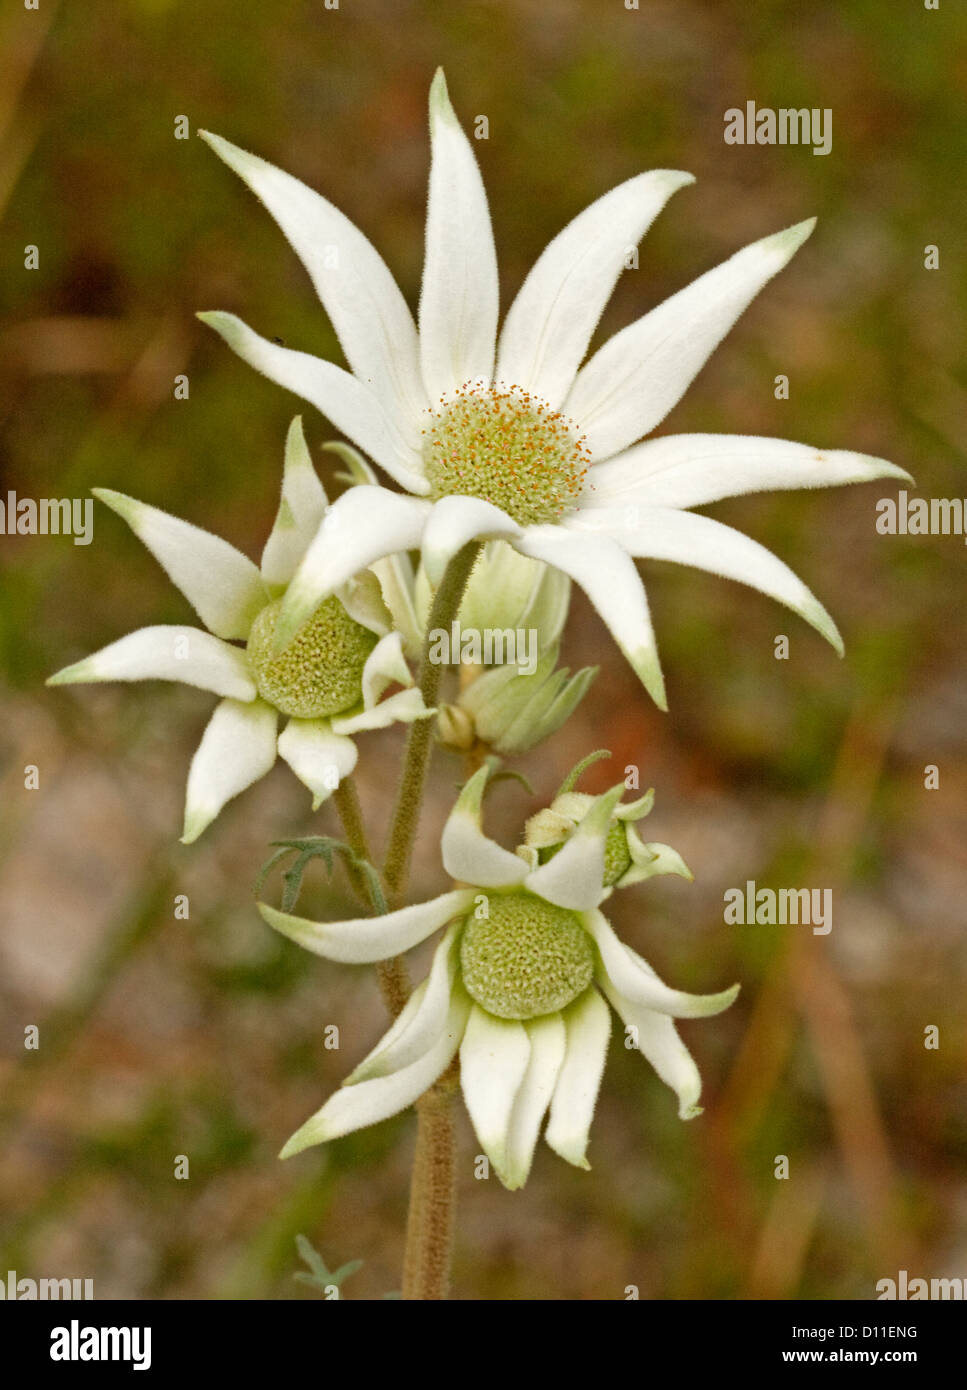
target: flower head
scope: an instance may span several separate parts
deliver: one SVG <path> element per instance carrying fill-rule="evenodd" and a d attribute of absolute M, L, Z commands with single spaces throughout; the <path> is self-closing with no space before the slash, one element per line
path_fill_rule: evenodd
<path fill-rule="evenodd" d="M 884 460 L 770 438 L 682 434 L 640 442 L 661 423 L 741 313 L 810 235 L 815 221 L 805 221 L 744 248 L 624 329 L 584 361 L 596 325 L 633 248 L 673 193 L 693 181 L 688 173 L 664 169 L 635 176 L 600 197 L 553 238 L 527 277 L 498 331 L 497 265 L 487 200 L 474 154 L 452 108 L 441 70 L 430 92 L 431 163 L 424 267 L 418 327 L 386 265 L 368 240 L 331 204 L 292 177 L 213 134 L 201 135 L 263 202 L 306 267 L 340 340 L 351 371 L 261 338 L 231 313 L 200 315 L 253 367 L 315 405 L 409 494 L 370 484 L 341 497 L 302 560 L 279 615 L 280 641 L 289 639 L 355 568 L 402 550 L 420 548 L 433 585 L 451 556 L 471 538 L 498 539 L 572 577 L 585 591 L 657 704 L 665 705 L 664 685 L 645 592 L 634 563 L 640 557 L 688 564 L 752 585 L 797 612 L 841 651 L 839 632 L 826 610 L 786 565 L 746 535 L 689 509 L 762 489 L 832 486 L 907 473 Z M 333 544 L 333 527 L 339 522 L 343 543 Z"/>
<path fill-rule="evenodd" d="M 357 571 L 320 604 L 285 651 L 276 651 L 276 626 L 287 588 L 329 505 L 312 463 L 298 416 L 288 431 L 281 502 L 259 567 L 222 539 L 151 506 L 104 488 L 94 494 L 125 519 L 198 613 L 208 630 L 164 625 L 141 629 L 49 677 L 48 685 L 160 678 L 201 687 L 223 697 L 204 733 L 189 772 L 182 842 L 195 841 L 231 799 L 267 773 L 280 755 L 312 793 L 314 809 L 353 771 L 358 755 L 351 734 L 429 716 L 405 660 L 402 635 L 393 629 L 376 576 Z M 278 734 L 279 715 L 289 720 Z M 391 685 L 405 687 L 386 696 Z"/>
<path fill-rule="evenodd" d="M 267 923 L 316 954 L 342 962 L 371 962 L 407 950 L 445 926 L 429 972 L 386 1035 L 331 1098 L 285 1145 L 283 1157 L 391 1116 L 411 1104 L 444 1073 L 459 1051 L 462 1092 L 478 1138 L 505 1187 L 518 1188 L 526 1181 L 542 1123 L 548 1114 L 545 1137 L 551 1148 L 573 1165 L 587 1168 L 586 1149 L 610 1033 L 609 1001 L 626 1025 L 628 1035 L 677 1095 L 682 1119 L 697 1115 L 702 1080 L 672 1020 L 714 1015 L 732 1004 L 739 986 L 713 995 L 693 995 L 667 987 L 643 958 L 620 942 L 600 908 L 618 881 L 635 881 L 629 873 L 616 880 L 607 871 L 614 824 L 624 826 L 646 813 L 643 801 L 620 808 L 621 785 L 588 801 L 554 853 L 543 860 L 534 844 L 512 854 L 484 834 L 481 825 L 482 800 L 489 771 L 483 767 L 466 783 L 444 829 L 441 848 L 445 869 L 460 885 L 428 902 L 372 918 L 339 922 L 315 922 L 259 904 Z M 650 872 L 689 874 L 682 861 L 666 846 L 648 845 Z"/>

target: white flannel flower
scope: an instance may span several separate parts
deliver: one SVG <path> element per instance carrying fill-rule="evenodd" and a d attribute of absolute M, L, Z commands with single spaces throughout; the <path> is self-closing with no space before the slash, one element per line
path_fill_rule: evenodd
<path fill-rule="evenodd" d="M 372 918 L 338 922 L 314 922 L 259 904 L 264 919 L 274 928 L 316 954 L 339 962 L 370 963 L 406 951 L 445 926 L 429 972 L 382 1040 L 319 1111 L 296 1132 L 281 1151 L 284 1158 L 386 1118 L 411 1105 L 442 1075 L 459 1051 L 462 1091 L 477 1137 L 506 1188 L 525 1184 L 544 1116 L 549 1115 L 544 1139 L 568 1163 L 587 1169 L 586 1149 L 610 1034 L 609 1001 L 628 1028 L 628 1035 L 676 1095 L 683 1120 L 699 1114 L 701 1078 L 672 1020 L 718 1014 L 733 1002 L 739 986 L 713 995 L 693 995 L 665 986 L 648 963 L 619 940 L 599 907 L 613 891 L 605 882 L 609 831 L 622 786 L 595 798 L 560 850 L 542 864 L 535 848 L 513 854 L 486 836 L 481 827 L 481 803 L 488 772 L 484 767 L 467 782 L 444 828 L 441 847 L 445 870 L 461 885 L 430 901 Z M 667 860 L 651 872 L 686 872 L 680 861 Z"/>
<path fill-rule="evenodd" d="M 884 460 L 765 437 L 678 434 L 639 443 L 661 423 L 751 300 L 790 259 L 815 226 L 811 219 L 751 244 L 615 335 L 583 365 L 589 342 L 628 256 L 672 193 L 693 181 L 691 174 L 660 169 L 631 178 L 592 203 L 552 240 L 527 277 L 498 332 L 498 275 L 488 204 L 474 154 L 451 107 L 442 70 L 437 72 L 430 92 L 431 162 L 424 268 L 418 328 L 391 273 L 371 243 L 331 203 L 282 171 L 210 133 L 199 133 L 265 204 L 305 266 L 337 333 L 351 371 L 264 339 L 231 313 L 201 315 L 248 364 L 316 406 L 409 494 L 374 486 L 354 488 L 336 503 L 292 581 L 280 619 L 280 641 L 286 640 L 357 566 L 401 550 L 421 548 L 431 582 L 437 584 L 451 555 L 473 538 L 499 539 L 569 575 L 583 588 L 655 701 L 665 708 L 664 686 L 647 600 L 634 558 L 653 558 L 696 566 L 751 585 L 802 615 L 842 652 L 840 635 L 825 609 L 788 567 L 758 543 L 691 508 L 757 490 L 837 485 L 908 474 Z"/>
<path fill-rule="evenodd" d="M 158 509 L 111 490 L 93 489 L 95 495 L 124 519 L 191 604 L 208 629 L 167 625 L 142 628 L 50 677 L 47 685 L 152 679 L 175 680 L 222 696 L 192 761 L 188 779 L 182 843 L 194 842 L 230 800 L 269 772 L 279 754 L 312 793 L 315 810 L 354 769 L 358 755 L 352 734 L 429 716 L 405 660 L 401 634 L 393 630 L 374 575 L 364 572 L 362 562 L 331 597 L 324 598 L 297 638 L 280 654 L 275 651 L 275 630 L 285 590 L 327 511 L 327 496 L 315 472 L 298 416 L 288 431 L 280 507 L 259 567 L 226 541 Z M 383 698 L 392 684 L 405 687 Z M 279 714 L 289 718 L 278 734 Z"/>

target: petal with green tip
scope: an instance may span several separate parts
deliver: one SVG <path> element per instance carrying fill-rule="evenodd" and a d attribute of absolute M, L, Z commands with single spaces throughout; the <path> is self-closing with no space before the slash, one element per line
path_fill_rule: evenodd
<path fill-rule="evenodd" d="M 647 962 L 619 940 L 605 917 L 597 909 L 584 913 L 584 924 L 597 945 L 605 972 L 612 986 L 631 1003 L 675 1017 L 686 1018 L 706 1017 L 722 1012 L 733 1003 L 739 991 L 739 985 L 715 994 L 697 995 L 673 989 L 663 983 Z"/>
<path fill-rule="evenodd" d="M 48 685 L 155 679 L 176 681 L 239 700 L 254 700 L 257 693 L 244 651 L 203 630 L 171 625 L 158 625 L 137 630 L 48 678 Z"/>
<path fill-rule="evenodd" d="M 459 1047 L 470 1004 L 465 995 L 456 994 L 452 1001 L 445 1028 L 431 1048 L 410 1065 L 389 1074 L 345 1085 L 333 1095 L 327 1103 L 290 1138 L 279 1157 L 288 1158 L 307 1148 L 379 1122 L 405 1109 L 416 1101 L 448 1067 Z"/>
<path fill-rule="evenodd" d="M 600 986 L 627 1028 L 633 1029 L 631 1035 L 637 1048 L 650 1063 L 658 1075 L 677 1095 L 679 1117 L 684 1120 L 695 1118 L 702 1111 L 698 1103 L 702 1087 L 700 1073 L 691 1055 L 679 1035 L 672 1017 L 637 1004 L 623 996 L 607 978 L 599 979 Z"/>
<path fill-rule="evenodd" d="M 292 422 L 287 435 L 281 500 L 273 528 L 262 554 L 260 567 L 264 582 L 275 588 L 288 584 L 323 519 L 327 505 L 326 493 L 313 465 L 304 433 L 301 416 L 297 416 Z"/>
<path fill-rule="evenodd" d="M 608 340 L 579 373 L 563 407 L 585 438 L 594 459 L 601 461 L 615 455 L 654 429 L 675 405 L 724 336 L 763 286 L 786 265 L 816 225 L 814 218 L 744 248 Z"/>
<path fill-rule="evenodd" d="M 485 835 L 481 826 L 482 798 L 490 770 L 483 766 L 467 781 L 445 824 L 441 842 L 443 864 L 451 878 L 485 888 L 508 887 L 522 882 L 527 873 L 527 866 L 517 855 L 510 852 Z"/>
<path fill-rule="evenodd" d="M 830 642 L 839 655 L 843 655 L 843 643 L 834 621 L 817 599 L 789 567 L 759 543 L 730 527 L 703 515 L 667 508 L 647 508 L 633 526 L 624 525 L 607 512 L 584 512 L 573 518 L 570 524 L 576 529 L 593 529 L 595 534 L 602 532 L 636 558 L 652 558 L 695 567 L 751 586 L 796 612 Z"/>
<path fill-rule="evenodd" d="M 252 621 L 270 599 L 256 565 L 225 540 L 154 507 L 109 489 L 95 488 L 93 494 L 123 518 L 188 600 L 211 632 L 224 639 L 247 637 Z"/>
<path fill-rule="evenodd" d="M 413 905 L 380 916 L 334 922 L 314 921 L 283 912 L 264 903 L 258 905 L 263 919 L 273 928 L 313 953 L 334 961 L 357 964 L 383 960 L 408 950 L 454 919 L 466 913 L 473 904 L 474 895 L 471 889 L 457 889 L 423 903 Z"/>

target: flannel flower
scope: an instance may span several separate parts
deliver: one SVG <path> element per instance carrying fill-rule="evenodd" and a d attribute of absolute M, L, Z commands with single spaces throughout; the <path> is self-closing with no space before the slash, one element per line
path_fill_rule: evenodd
<path fill-rule="evenodd" d="M 187 786 L 182 843 L 194 842 L 231 799 L 266 774 L 280 755 L 311 792 L 315 810 L 352 771 L 358 756 L 352 734 L 429 716 L 405 660 L 402 635 L 393 630 L 375 575 L 356 572 L 320 605 L 295 642 L 280 654 L 275 651 L 274 633 L 285 590 L 328 508 L 327 496 L 312 464 L 298 416 L 287 435 L 282 493 L 277 516 L 259 567 L 223 539 L 118 492 L 94 488 L 95 495 L 125 520 L 199 614 L 207 629 L 166 625 L 140 629 L 48 678 L 48 685 L 160 678 L 196 686 L 221 696 L 192 761 Z M 279 715 L 290 717 L 279 735 Z M 391 684 L 405 687 L 386 696 Z"/>
<path fill-rule="evenodd" d="M 261 914 L 271 926 L 317 955 L 340 962 L 369 963 L 406 951 L 445 926 L 429 972 L 385 1036 L 332 1097 L 287 1141 L 282 1158 L 387 1118 L 410 1105 L 443 1074 L 459 1051 L 462 1091 L 477 1137 L 504 1185 L 512 1190 L 525 1184 L 545 1113 L 547 1144 L 570 1164 L 587 1169 L 586 1149 L 610 1033 L 609 1002 L 623 1020 L 635 1044 L 677 1096 L 682 1119 L 699 1114 L 700 1075 L 672 1020 L 718 1014 L 733 1002 L 739 986 L 717 994 L 693 995 L 665 986 L 645 960 L 618 939 L 600 907 L 616 886 L 661 873 L 689 874 L 680 858 L 666 846 L 640 844 L 633 860 L 627 831 L 650 807 L 651 793 L 632 804 L 619 806 L 622 785 L 593 799 L 561 843 L 524 846 L 513 854 L 486 836 L 481 827 L 481 804 L 489 769 L 483 768 L 467 781 L 444 828 L 441 847 L 445 871 L 461 885 L 427 902 L 371 918 L 338 922 L 315 922 L 260 904 Z"/>
<path fill-rule="evenodd" d="M 353 488 L 335 504 L 292 579 L 279 620 L 279 642 L 290 639 L 323 599 L 360 567 L 396 551 L 420 548 L 433 585 L 457 549 L 474 538 L 502 539 L 522 553 L 561 569 L 583 588 L 653 698 L 665 708 L 664 686 L 646 595 L 634 562 L 638 556 L 688 564 L 749 584 L 801 614 L 841 652 L 841 637 L 826 610 L 787 566 L 751 538 L 689 509 L 756 490 L 830 486 L 908 474 L 884 460 L 765 437 L 679 434 L 641 442 L 667 415 L 744 309 L 810 235 L 812 219 L 748 245 L 611 338 L 584 363 L 590 340 L 629 254 L 673 192 L 694 180 L 686 172 L 659 170 L 632 177 L 595 201 L 552 240 L 525 280 L 498 333 L 498 274 L 488 203 L 474 154 L 452 109 L 441 70 L 430 92 L 431 159 L 424 267 L 418 326 L 384 261 L 363 234 L 327 200 L 279 169 L 210 133 L 201 136 L 263 202 L 304 264 L 337 334 L 351 371 L 261 337 L 231 313 L 200 314 L 250 366 L 310 402 L 372 458 L 407 494 L 376 486 Z"/>

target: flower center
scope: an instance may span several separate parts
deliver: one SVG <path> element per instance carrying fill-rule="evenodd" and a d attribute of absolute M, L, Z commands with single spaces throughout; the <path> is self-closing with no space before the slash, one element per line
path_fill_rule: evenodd
<path fill-rule="evenodd" d="M 338 599 L 334 596 L 324 599 L 311 619 L 281 653 L 273 652 L 275 628 L 282 600 L 271 603 L 258 614 L 252 626 L 247 645 L 248 658 L 260 695 L 284 714 L 306 719 L 334 715 L 350 708 L 359 702 L 362 692 L 362 672 L 367 658 L 377 643 L 376 635 L 350 617 Z"/>
<path fill-rule="evenodd" d="M 585 991 L 593 977 L 594 959 L 591 941 L 577 914 L 525 892 L 490 896 L 488 918 L 468 917 L 461 944 L 461 969 L 466 990 L 486 1011 L 501 1018 L 524 1020 L 560 1010 Z"/>
<path fill-rule="evenodd" d="M 590 453 L 569 419 L 520 387 L 497 384 L 485 388 L 467 383 L 429 410 L 430 423 L 423 432 L 423 453 L 426 475 L 436 496 L 459 494 L 479 497 L 497 506 L 522 525 L 557 521 L 578 497 L 590 464 Z"/>

